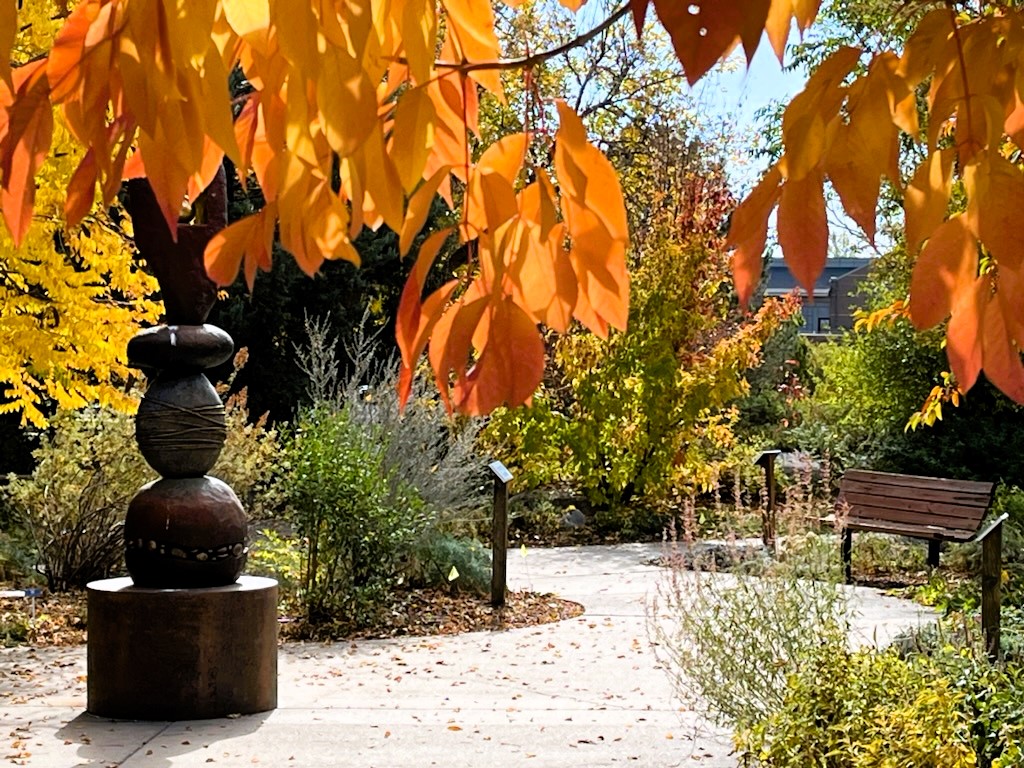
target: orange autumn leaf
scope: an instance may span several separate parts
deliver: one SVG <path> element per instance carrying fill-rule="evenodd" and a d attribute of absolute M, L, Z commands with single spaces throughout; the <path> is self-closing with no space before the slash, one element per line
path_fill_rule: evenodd
<path fill-rule="evenodd" d="M 406 192 L 411 192 L 422 178 L 434 141 L 434 126 L 436 119 L 436 110 L 425 87 L 412 88 L 400 99 L 395 111 L 389 154 L 398 170 L 402 185 Z"/>
<path fill-rule="evenodd" d="M 442 246 L 452 232 L 450 228 L 432 234 L 422 245 L 414 267 L 407 279 L 401 295 L 396 321 L 396 337 L 402 360 L 403 367 L 412 370 L 426 345 L 426 335 L 423 331 L 437 322 L 440 315 L 425 317 L 423 311 L 422 292 L 429 272 Z"/>
<path fill-rule="evenodd" d="M 95 195 L 95 187 L 99 170 L 97 165 L 95 151 L 90 149 L 81 160 L 69 182 L 64 210 L 65 219 L 70 227 L 76 227 L 93 206 Z"/>
<path fill-rule="evenodd" d="M 949 316 L 960 299 L 973 289 L 978 270 L 977 244 L 974 237 L 967 227 L 963 216 L 957 215 L 939 226 L 928 241 L 917 260 L 912 273 L 910 293 L 910 312 L 912 321 L 917 328 L 926 329 L 934 326 Z"/>
<path fill-rule="evenodd" d="M 487 414 L 502 405 L 515 405 L 528 402 L 541 381 L 544 369 L 544 345 L 535 323 L 511 298 L 506 297 L 489 307 L 487 342 L 472 367 L 464 377 L 459 377 L 454 388 L 455 404 L 460 412 L 475 415 Z"/>
<path fill-rule="evenodd" d="M 525 255 L 518 260 L 512 278 L 516 288 L 515 297 L 517 303 L 529 312 L 533 319 L 559 332 L 567 332 L 578 298 L 578 283 L 573 263 L 564 247 L 564 224 L 557 224 L 546 234 L 539 226 L 527 226 L 523 234 Z"/>
<path fill-rule="evenodd" d="M 465 370 L 470 363 L 472 351 L 472 340 L 491 300 L 489 296 L 470 291 L 448 307 L 434 325 L 429 343 L 428 356 L 441 399 L 449 411 L 453 410 L 455 405 L 452 400 L 451 377 L 454 372 L 457 381 L 465 376 Z"/>
<path fill-rule="evenodd" d="M 969 390 L 976 382 L 983 365 L 983 353 L 981 329 L 983 315 L 991 294 L 991 282 L 987 276 L 978 276 L 959 293 L 947 328 L 946 341 L 946 349 L 951 368 L 958 383 L 964 391 Z"/>
<path fill-rule="evenodd" d="M 1024 402 L 1024 365 L 1021 360 L 1020 351 L 1013 338 L 1012 302 L 1000 299 L 1002 291 L 995 297 L 990 297 L 985 308 L 982 323 L 982 346 L 984 371 L 987 379 L 1005 394 L 1017 402 Z"/>
<path fill-rule="evenodd" d="M 457 55 L 457 60 L 472 62 L 485 62 L 499 60 L 501 51 L 494 29 L 494 17 L 489 0 L 442 0 L 442 4 L 447 12 L 449 27 L 453 35 L 452 39 Z M 499 72 L 495 69 L 482 69 L 471 72 L 468 76 L 500 98 L 504 98 Z"/>
<path fill-rule="evenodd" d="M 780 61 L 794 18 L 801 30 L 805 30 L 816 16 L 820 0 L 696 0 L 692 2 L 678 2 L 674 0 L 652 0 L 659 20 L 669 33 L 677 56 L 683 65 L 685 74 L 691 85 L 701 78 L 715 63 L 728 55 L 741 42 L 749 63 L 765 32 Z M 630 5 L 639 36 L 649 0 L 631 0 Z"/>
<path fill-rule="evenodd" d="M 823 178 L 816 174 L 810 174 L 799 180 L 788 179 L 782 186 L 777 213 L 779 242 L 789 268 L 809 296 L 813 296 L 814 284 L 824 267 L 828 243 L 828 229 L 823 191 Z"/>
<path fill-rule="evenodd" d="M 767 237 L 768 220 L 780 197 L 782 177 L 777 165 L 771 168 L 732 214 L 726 245 L 735 249 L 730 262 L 735 285 L 742 306 L 746 308 L 762 273 L 762 263 Z"/>
<path fill-rule="evenodd" d="M 642 36 L 646 20 L 647 10 L 651 0 L 629 0 L 630 11 L 633 19 L 637 37 L 639 40 Z"/>
<path fill-rule="evenodd" d="M 965 175 L 965 184 L 968 194 L 966 220 L 973 233 L 997 259 L 1001 268 L 1019 270 L 1024 264 L 1024 242 L 1019 234 L 1019 213 L 1024 207 L 1024 175 L 1017 166 L 997 154 L 986 153 L 983 164 L 971 168 Z"/>
<path fill-rule="evenodd" d="M 572 241 L 570 256 L 579 281 L 580 295 L 586 297 L 586 305 L 598 318 L 588 318 L 587 326 L 596 332 L 606 331 L 607 323 L 624 331 L 628 316 L 629 281 L 625 266 L 625 249 L 628 242 L 628 228 L 622 192 L 612 166 L 604 155 L 587 141 L 584 127 L 578 116 L 564 102 L 558 101 L 560 124 L 555 143 L 555 166 L 563 196 L 563 208 L 568 232 Z"/>
<path fill-rule="evenodd" d="M 450 171 L 449 166 L 443 166 L 429 179 L 423 182 L 410 199 L 405 218 L 400 232 L 399 251 L 400 255 L 404 257 L 409 251 L 415 237 L 422 228 L 426 221 L 432 204 L 441 183 L 447 176 Z"/>
<path fill-rule="evenodd" d="M 660 22 L 669 32 L 676 54 L 683 66 L 684 73 L 690 85 L 694 85 L 718 60 L 728 55 L 739 42 L 746 10 L 741 3 L 719 0 L 704 0 L 700 2 L 681 2 L 677 0 L 652 0 Z"/>
<path fill-rule="evenodd" d="M 905 191 L 904 200 L 905 222 L 905 239 L 908 250 L 913 253 L 919 249 L 922 242 L 930 236 L 943 221 L 946 215 L 952 183 L 953 149 L 944 149 L 932 153 L 919 165 Z"/>
<path fill-rule="evenodd" d="M 272 204 L 255 214 L 235 222 L 219 232 L 207 244 L 204 255 L 205 269 L 211 280 L 222 286 L 230 285 L 236 278 L 244 260 L 246 283 L 252 291 L 257 267 L 268 272 L 272 264 L 271 259 L 276 206 Z"/>
<path fill-rule="evenodd" d="M 49 83 L 46 77 L 46 59 L 14 69 L 12 77 L 15 101 L 8 109 L 7 122 L 0 146 L 2 185 L 0 192 L 0 203 L 5 221 L 16 246 L 20 244 L 31 222 L 35 197 L 35 175 L 49 151 L 53 133 L 54 122 L 49 96 Z"/>
<path fill-rule="evenodd" d="M 3 0 L 0 4 L 0 51 L 9 51 L 14 44 L 18 26 L 17 14 L 18 6 L 15 0 Z M 9 56 L 0 56 L 0 78 L 8 87 L 13 87 Z"/>

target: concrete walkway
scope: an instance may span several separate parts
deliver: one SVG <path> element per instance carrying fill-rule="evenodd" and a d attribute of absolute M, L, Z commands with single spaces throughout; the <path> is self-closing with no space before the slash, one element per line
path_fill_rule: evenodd
<path fill-rule="evenodd" d="M 698 714 L 681 709 L 647 639 L 645 605 L 664 570 L 648 564 L 661 553 L 659 545 L 625 545 L 512 552 L 509 563 L 510 587 L 558 594 L 586 605 L 585 615 L 565 622 L 518 630 L 445 637 L 329 644 L 295 644 L 282 647 L 279 658 L 279 708 L 271 713 L 209 721 L 142 723 L 104 720 L 85 714 L 85 648 L 0 650 L 0 765 L 27 765 L 42 768 L 93 766 L 136 768 L 211 766 L 459 768 L 506 766 L 693 766 L 701 768 L 734 768 L 729 734 L 709 727 Z M 931 618 L 914 604 L 857 589 L 858 634 L 884 643 L 898 629 Z"/>

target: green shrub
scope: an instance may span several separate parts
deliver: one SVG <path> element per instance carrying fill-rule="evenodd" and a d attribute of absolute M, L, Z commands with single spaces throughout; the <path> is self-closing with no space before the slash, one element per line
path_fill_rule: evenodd
<path fill-rule="evenodd" d="M 674 566 L 660 585 L 648 620 L 659 658 L 667 670 L 679 697 L 692 707 L 703 707 L 714 722 L 745 728 L 770 716 L 785 704 L 788 678 L 821 646 L 844 647 L 848 628 L 846 593 L 834 582 L 799 579 L 794 571 L 779 565 L 774 575 L 763 578 L 736 577 L 720 574 L 693 573 Z"/>
<path fill-rule="evenodd" d="M 251 520 L 264 521 L 279 516 L 283 503 L 283 491 L 280 486 L 281 473 L 279 464 L 282 448 L 277 430 L 268 424 L 266 413 L 253 421 L 248 411 L 246 390 L 244 389 L 226 399 L 225 414 L 227 431 L 225 444 L 210 474 L 222 480 L 232 487 Z"/>
<path fill-rule="evenodd" d="M 155 477 L 135 447 L 133 422 L 130 416 L 104 408 L 92 407 L 79 411 L 58 413 L 51 421 L 51 428 L 33 454 L 37 465 L 30 477 L 11 476 L 4 492 L 19 521 L 29 535 L 50 591 L 61 591 L 120 572 L 123 567 L 123 521 L 128 502 L 141 485 Z"/>
<path fill-rule="evenodd" d="M 277 580 L 283 601 L 287 602 L 296 597 L 301 584 L 302 570 L 302 543 L 297 537 L 286 535 L 270 529 L 262 529 L 254 536 L 250 546 L 247 561 L 247 571 L 253 575 L 269 577 Z"/>
<path fill-rule="evenodd" d="M 10 647 L 24 643 L 28 641 L 31 630 L 28 618 L 23 613 L 7 612 L 0 612 L 0 647 Z"/>
<path fill-rule="evenodd" d="M 322 405 L 303 414 L 287 452 L 287 497 L 299 534 L 306 541 L 302 577 L 302 595 L 307 621 L 314 625 L 343 621 L 359 626 L 370 624 L 402 570 L 404 551 L 427 529 L 428 517 L 422 499 L 384 466 L 385 443 L 379 433 L 354 422 L 347 407 L 336 410 Z"/>
<path fill-rule="evenodd" d="M 328 319 L 306 319 L 308 346 L 297 350 L 299 367 L 310 377 L 308 393 L 315 409 L 347 410 L 349 420 L 380 443 L 383 472 L 394 481 L 413 488 L 438 517 L 440 522 L 455 522 L 488 502 L 487 458 L 477 450 L 477 436 L 483 424 L 481 419 L 450 417 L 430 383 L 421 375 L 414 380 L 409 400 L 402 410 L 398 397 L 398 360 L 392 357 L 381 360 L 376 335 L 365 333 L 366 319 L 343 344 L 350 365 L 347 376 L 342 376 L 341 363 L 336 358 L 334 340 Z"/>
<path fill-rule="evenodd" d="M 832 768 L 965 768 L 977 764 L 969 737 L 970 724 L 961 707 L 963 696 L 952 683 L 927 664 L 902 659 L 895 651 L 867 649 L 849 652 L 844 643 L 834 642 L 813 649 L 789 678 L 782 704 L 762 720 L 739 730 L 736 744 L 747 765 L 761 765 L 773 768 L 804 768 L 811 765 Z"/>
<path fill-rule="evenodd" d="M 455 537 L 435 530 L 422 537 L 412 549 L 412 557 L 409 569 L 409 578 L 415 584 L 430 586 L 448 586 L 453 589 L 463 590 L 478 594 L 489 593 L 491 574 L 490 553 L 476 540 Z"/>
<path fill-rule="evenodd" d="M 1024 765 L 1024 711 L 1020 704 L 1024 699 L 1024 657 L 1020 656 L 1022 620 L 1021 611 L 1012 608 L 1004 612 L 1002 642 L 1006 661 L 994 663 L 987 657 L 979 619 L 975 616 L 953 615 L 934 625 L 923 627 L 913 632 L 901 644 L 914 657 L 926 659 L 955 689 L 960 699 L 959 707 L 969 725 L 969 740 L 981 768 L 1005 768 Z"/>

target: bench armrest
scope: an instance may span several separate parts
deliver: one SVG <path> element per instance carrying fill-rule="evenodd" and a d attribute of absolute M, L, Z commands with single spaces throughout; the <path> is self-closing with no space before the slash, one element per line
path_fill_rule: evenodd
<path fill-rule="evenodd" d="M 973 537 L 970 541 L 975 542 L 981 542 L 995 529 L 1008 519 L 1008 513 L 1004 513 L 990 522 Z"/>

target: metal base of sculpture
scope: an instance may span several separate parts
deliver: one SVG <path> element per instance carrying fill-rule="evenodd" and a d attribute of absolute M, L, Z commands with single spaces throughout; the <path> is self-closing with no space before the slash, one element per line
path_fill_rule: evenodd
<path fill-rule="evenodd" d="M 196 589 L 149 589 L 135 586 L 130 578 L 108 579 L 88 584 L 89 641 L 87 655 L 88 712 L 101 717 L 142 720 L 194 720 L 274 710 L 277 703 L 277 582 L 271 579 L 244 576 L 230 586 Z"/>
<path fill-rule="evenodd" d="M 206 474 L 213 468 L 226 439 L 225 414 L 221 399 L 203 371 L 229 360 L 234 348 L 229 334 L 204 322 L 216 297 L 216 286 L 206 277 L 202 254 L 208 240 L 226 224 L 224 171 L 204 194 L 208 221 L 180 226 L 173 238 L 146 180 L 129 181 L 128 211 L 132 216 L 137 246 L 157 276 L 165 304 L 166 324 L 140 332 L 128 344 L 129 363 L 147 373 L 150 383 L 136 416 L 136 438 L 143 457 L 162 478 L 142 487 L 129 504 L 124 526 L 125 560 L 131 579 L 109 579 L 88 584 L 89 629 L 88 662 L 88 711 L 108 717 L 164 720 L 201 719 L 276 708 L 277 583 L 271 579 L 239 578 L 246 561 L 247 520 L 241 504 L 229 485 Z"/>

